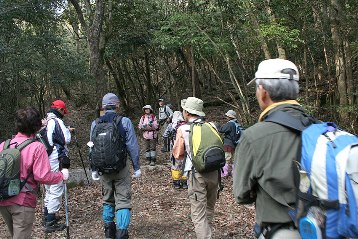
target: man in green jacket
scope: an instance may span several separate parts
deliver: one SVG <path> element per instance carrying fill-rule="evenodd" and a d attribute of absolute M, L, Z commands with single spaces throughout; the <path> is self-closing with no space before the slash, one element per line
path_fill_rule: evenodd
<path fill-rule="evenodd" d="M 276 123 L 270 122 L 265 122 L 265 118 L 274 112 L 279 110 L 287 112 L 301 121 L 303 125 L 310 125 L 310 120 L 305 115 L 303 109 L 296 100 L 298 96 L 299 88 L 298 82 L 299 78 L 298 70 L 295 64 L 287 60 L 279 59 L 270 59 L 260 63 L 254 79 L 250 83 L 256 82 L 256 97 L 262 112 L 256 124 L 246 130 L 235 153 L 234 164 L 235 165 L 233 174 L 234 194 L 236 201 L 241 204 L 247 204 L 255 202 L 256 208 L 256 222 L 260 232 L 256 231 L 257 237 L 268 239 L 280 239 L 282 238 L 299 239 L 300 237 L 289 214 L 289 210 L 295 205 L 296 197 L 296 192 L 293 174 L 293 168 L 299 154 L 300 146 L 300 135 L 289 129 Z"/>

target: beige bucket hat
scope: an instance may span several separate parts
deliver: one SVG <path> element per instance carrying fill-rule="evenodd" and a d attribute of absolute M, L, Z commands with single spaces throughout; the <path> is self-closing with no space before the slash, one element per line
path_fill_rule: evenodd
<path fill-rule="evenodd" d="M 182 106 L 182 108 L 191 114 L 197 115 L 200 116 L 205 116 L 205 114 L 203 111 L 203 102 L 201 99 L 194 97 L 188 97 L 185 102 L 184 106 Z"/>

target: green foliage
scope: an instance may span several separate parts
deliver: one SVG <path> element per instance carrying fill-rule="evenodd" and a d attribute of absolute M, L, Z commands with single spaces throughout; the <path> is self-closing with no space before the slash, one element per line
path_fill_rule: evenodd
<path fill-rule="evenodd" d="M 104 66 L 105 76 L 103 82 L 108 90 L 114 91 L 122 89 L 123 101 L 132 106 L 130 110 L 134 112 L 147 100 L 164 95 L 174 101 L 179 102 L 181 97 L 191 95 L 192 68 L 194 65 L 200 87 L 206 92 L 203 97 L 212 98 L 217 94 L 213 89 L 220 89 L 219 95 L 241 95 L 235 82 L 231 79 L 235 77 L 250 107 L 256 108 L 256 100 L 245 82 L 253 76 L 258 64 L 266 55 L 263 48 L 273 57 L 277 57 L 278 53 L 277 47 L 278 43 L 285 51 L 287 57 L 299 66 L 300 73 L 310 92 L 304 92 L 304 102 L 315 102 L 307 106 L 314 113 L 322 113 L 332 116 L 346 113 L 350 115 L 354 114 L 353 106 L 337 107 L 331 105 L 337 102 L 335 55 L 338 49 L 333 43 L 330 16 L 331 6 L 325 1 L 293 0 L 295 1 L 223 0 L 178 1 L 172 0 L 135 0 L 127 1 L 113 0 L 105 2 L 105 12 L 103 26 L 101 32 L 104 56 L 103 62 L 108 63 Z M 89 52 L 87 34 L 80 26 L 77 14 L 72 5 L 63 0 L 0 0 L 0 92 L 4 100 L 0 100 L 0 106 L 3 110 L 0 114 L 9 115 L 16 109 L 27 104 L 32 104 L 44 111 L 46 103 L 54 97 L 75 94 L 76 107 L 92 102 L 99 83 L 89 76 Z M 357 30 L 358 26 L 358 2 L 353 0 L 347 0 L 343 6 L 339 32 L 350 45 L 353 80 L 352 93 L 354 102 L 356 98 L 358 50 Z M 90 24 L 97 2 L 93 1 L 88 5 L 82 0 L 78 0 L 86 21 Z M 330 107 L 331 114 L 324 111 L 322 107 Z M 194 59 L 190 58 L 191 48 L 194 53 Z M 240 107 L 241 102 L 236 102 Z"/>
<path fill-rule="evenodd" d="M 74 82 L 82 80 L 86 75 L 86 71 L 85 58 L 77 54 L 68 42 L 62 36 L 62 32 L 59 30 L 62 24 L 57 15 L 58 8 L 62 1 L 0 1 L 0 59 L 1 63 L 0 78 L 0 86 L 1 92 L 0 107 L 3 109 L 1 117 L 7 118 L 14 113 L 15 110 L 26 105 L 33 105 L 37 107 L 42 111 L 46 110 L 48 103 L 45 102 L 54 99 L 53 94 L 63 87 L 68 86 Z M 1 121 L 0 128 L 8 129 L 2 134 L 9 135 L 13 127 L 3 127 L 7 122 Z"/>
<path fill-rule="evenodd" d="M 286 26 L 284 26 L 280 24 L 262 24 L 260 30 L 264 37 L 271 41 L 272 40 L 278 40 L 282 42 L 286 46 L 290 48 L 298 48 L 298 44 L 303 42 L 300 38 L 300 31 L 296 29 L 290 29 Z"/>
<path fill-rule="evenodd" d="M 186 13 L 177 13 L 173 15 L 167 20 L 162 22 L 160 30 L 156 31 L 154 34 L 154 44 L 158 45 L 162 49 L 168 51 L 174 51 L 180 48 L 193 47 L 206 55 L 216 54 L 220 54 L 220 52 L 225 52 L 230 49 L 231 45 L 227 34 L 221 34 L 223 29 L 221 29 L 220 23 L 218 20 L 219 15 L 215 12 L 210 15 L 198 15 Z M 209 22 L 212 24 L 207 24 Z"/>

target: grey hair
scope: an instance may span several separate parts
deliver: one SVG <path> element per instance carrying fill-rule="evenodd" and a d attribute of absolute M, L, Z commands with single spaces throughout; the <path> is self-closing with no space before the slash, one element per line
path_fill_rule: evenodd
<path fill-rule="evenodd" d="M 285 100 L 293 100 L 297 99 L 299 91 L 299 86 L 298 81 L 286 79 L 266 79 L 258 78 L 260 79 L 256 79 L 256 85 L 262 85 L 263 88 L 269 93 L 271 100 L 275 102 Z"/>

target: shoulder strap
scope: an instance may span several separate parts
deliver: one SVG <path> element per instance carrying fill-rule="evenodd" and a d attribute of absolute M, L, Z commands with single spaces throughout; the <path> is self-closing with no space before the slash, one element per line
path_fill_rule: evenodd
<path fill-rule="evenodd" d="M 3 149 L 8 149 L 10 147 L 11 139 L 7 139 L 4 144 Z"/>
<path fill-rule="evenodd" d="M 113 123 L 114 121 L 117 126 L 121 121 L 123 117 L 124 116 L 118 115 L 116 115 L 113 120 Z"/>
<path fill-rule="evenodd" d="M 35 141 L 34 139 L 28 139 L 26 140 L 17 146 L 16 148 L 21 151 L 21 150 L 27 146 Z"/>
<path fill-rule="evenodd" d="M 126 132 L 123 126 L 122 122 L 123 116 L 121 115 L 116 115 L 113 120 L 113 122 L 115 122 L 116 127 L 118 127 L 120 133 L 123 139 L 127 138 L 126 137 Z"/>
<path fill-rule="evenodd" d="M 288 113 L 283 111 L 275 111 L 268 115 L 264 120 L 266 122 L 271 122 L 282 125 L 283 126 L 293 130 L 298 133 L 301 134 L 302 131 L 306 128 L 300 120 Z M 299 191 L 300 176 L 298 168 L 294 162 L 292 164 L 292 169 L 294 184 L 297 191 L 298 193 Z M 297 153 L 297 159 L 300 164 L 301 158 L 301 151 L 300 149 Z M 286 203 L 280 202 L 279 203 L 285 206 L 290 206 Z"/>
<path fill-rule="evenodd" d="M 165 113 L 168 118 L 169 116 L 169 115 L 167 111 L 167 107 L 169 106 L 165 105 L 164 108 L 164 113 Z"/>
<path fill-rule="evenodd" d="M 276 123 L 294 130 L 297 131 L 301 132 L 308 126 L 303 125 L 302 121 L 288 113 L 283 111 L 275 111 L 267 116 L 264 120 L 266 122 L 271 122 Z"/>
<path fill-rule="evenodd" d="M 31 171 L 24 180 L 20 182 L 20 191 L 22 191 L 23 187 L 26 187 L 27 191 L 29 191 L 35 194 L 37 194 L 36 193 L 33 188 L 29 185 L 27 183 L 28 180 L 31 175 L 33 175 L 33 172 Z M 16 147 L 17 149 L 21 151 L 23 149 L 27 146 L 36 141 L 35 139 L 27 139 Z"/>
<path fill-rule="evenodd" d="M 36 194 L 35 190 L 30 186 L 27 182 L 30 176 L 34 174 L 33 173 L 32 170 L 29 174 L 28 172 L 27 178 L 26 176 L 25 180 L 20 182 L 20 191 L 22 191 L 24 187 L 28 190 L 25 190 L 25 192 L 28 191 L 33 193 Z"/>

